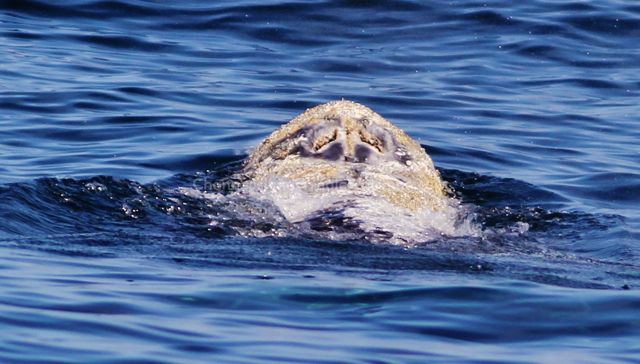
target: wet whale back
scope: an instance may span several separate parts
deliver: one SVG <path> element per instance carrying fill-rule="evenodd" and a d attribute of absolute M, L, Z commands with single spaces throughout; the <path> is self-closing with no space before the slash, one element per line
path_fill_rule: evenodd
<path fill-rule="evenodd" d="M 400 129 L 367 107 L 354 102 L 342 100 L 323 104 L 307 110 L 279 128 L 261 142 L 248 158 L 238 176 L 244 183 L 238 194 L 270 203 L 290 222 L 304 229 L 318 229 L 349 234 L 358 232 L 384 240 L 402 243 L 428 240 L 442 234 L 452 235 L 469 234 L 470 228 L 461 233 L 458 219 L 460 203 L 446 193 L 445 186 L 431 160 L 421 146 Z"/>
<path fill-rule="evenodd" d="M 244 171 L 253 178 L 261 179 L 278 175 L 295 181 L 321 184 L 335 182 L 341 178 L 355 186 L 363 175 L 380 177 L 378 192 L 392 203 L 414 210 L 427 206 L 437 209 L 444 195 L 444 186 L 430 159 L 419 144 L 398 128 L 367 107 L 350 101 L 331 102 L 309 109 L 274 132 L 261 143 L 248 159 Z"/>

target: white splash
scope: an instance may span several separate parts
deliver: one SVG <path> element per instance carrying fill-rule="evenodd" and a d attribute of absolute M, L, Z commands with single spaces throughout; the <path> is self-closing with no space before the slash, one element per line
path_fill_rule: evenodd
<path fill-rule="evenodd" d="M 332 209 L 339 209 L 344 216 L 358 222 L 359 228 L 367 232 L 381 231 L 391 233 L 391 237 L 385 236 L 384 241 L 397 244 L 414 244 L 444 237 L 471 236 L 480 236 L 482 230 L 472 222 L 470 211 L 453 198 L 448 198 L 445 206 L 435 211 L 426 207 L 415 211 L 411 211 L 388 202 L 385 198 L 375 195 L 373 191 L 365 186 L 350 187 L 345 185 L 331 188 L 309 188 L 308 185 L 282 178 L 273 177 L 256 182 L 251 181 L 244 185 L 237 193 L 273 204 L 284 216 L 288 221 L 302 227 L 308 218 Z"/>

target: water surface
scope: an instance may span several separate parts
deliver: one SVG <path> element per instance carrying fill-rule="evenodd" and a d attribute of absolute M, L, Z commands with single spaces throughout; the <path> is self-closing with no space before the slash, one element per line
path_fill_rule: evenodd
<path fill-rule="evenodd" d="M 94 1 L 8 0 L 0 3 L 0 355 L 2 363 L 285 363 L 557 362 L 640 363 L 640 173 L 640 45 L 640 6 L 633 1 L 422 1 L 307 1 L 163 2 L 136 0 Z M 292 234 L 289 226 L 270 215 L 228 215 L 228 209 L 175 191 L 221 178 L 237 170 L 248 150 L 280 125 L 311 106 L 343 97 L 369 106 L 419 140 L 459 198 L 472 209 L 482 236 L 437 239 L 409 247 L 355 240 L 341 241 Z"/>

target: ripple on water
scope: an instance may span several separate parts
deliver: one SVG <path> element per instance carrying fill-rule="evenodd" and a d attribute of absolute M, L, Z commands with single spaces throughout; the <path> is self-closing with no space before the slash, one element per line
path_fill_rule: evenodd
<path fill-rule="evenodd" d="M 112 363 L 287 362 L 445 362 L 549 362 L 561 357 L 573 362 L 636 362 L 640 355 L 638 309 L 640 238 L 637 101 L 640 91 L 638 52 L 640 7 L 632 2 L 464 1 L 244 1 L 240 3 L 185 1 L 173 4 L 128 0 L 11 0 L 0 2 L 2 64 L 0 74 L 0 313 L 0 363 L 91 362 Z M 208 200 L 178 193 L 177 188 L 215 189 L 216 182 L 237 170 L 248 150 L 278 126 L 309 107 L 342 97 L 366 104 L 419 140 L 482 232 L 480 236 L 447 237 L 410 248 L 300 234 L 269 206 L 246 200 Z"/>

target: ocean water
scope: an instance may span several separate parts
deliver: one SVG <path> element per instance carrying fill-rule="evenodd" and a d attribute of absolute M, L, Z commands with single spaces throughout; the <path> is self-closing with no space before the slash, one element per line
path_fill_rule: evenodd
<path fill-rule="evenodd" d="M 640 4 L 631 0 L 570 1 L 550 0 L 525 1 L 301 1 L 2 0 L 0 8 L 0 363 L 559 363 L 640 363 Z M 254 205 L 225 206 L 178 191 L 221 179 L 237 170 L 253 146 L 283 123 L 315 104 L 343 98 L 366 104 L 420 141 L 482 232 L 479 236 L 446 236 L 410 246 L 299 235 L 272 214 L 243 214 Z"/>

